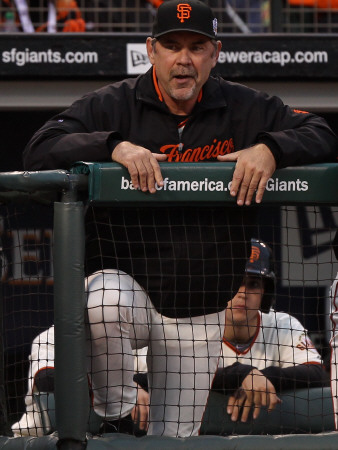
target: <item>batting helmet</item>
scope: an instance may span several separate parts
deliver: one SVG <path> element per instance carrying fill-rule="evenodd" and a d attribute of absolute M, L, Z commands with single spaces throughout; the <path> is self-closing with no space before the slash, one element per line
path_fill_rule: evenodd
<path fill-rule="evenodd" d="M 252 238 L 251 241 L 251 254 L 245 266 L 245 274 L 261 277 L 264 281 L 264 293 L 261 304 L 261 311 L 264 313 L 268 313 L 275 300 L 276 280 L 272 252 L 269 246 L 262 241 Z"/>

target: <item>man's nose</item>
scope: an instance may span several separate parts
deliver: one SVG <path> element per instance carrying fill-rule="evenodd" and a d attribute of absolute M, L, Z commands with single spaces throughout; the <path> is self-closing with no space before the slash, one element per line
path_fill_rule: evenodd
<path fill-rule="evenodd" d="M 238 291 L 238 296 L 242 299 L 244 298 L 245 299 L 246 290 L 245 286 L 241 286 Z"/>
<path fill-rule="evenodd" d="M 182 48 L 178 54 L 177 61 L 179 64 L 183 64 L 186 65 L 191 64 L 191 57 L 190 52 L 188 49 L 184 48 Z"/>

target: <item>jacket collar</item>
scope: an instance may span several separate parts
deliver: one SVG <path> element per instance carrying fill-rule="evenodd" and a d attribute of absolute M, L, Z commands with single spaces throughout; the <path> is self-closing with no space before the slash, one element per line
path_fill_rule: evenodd
<path fill-rule="evenodd" d="M 224 92 L 221 88 L 221 77 L 210 76 L 206 83 L 204 84 L 200 98 L 194 109 L 194 112 L 198 112 L 210 109 L 225 107 L 227 104 L 225 97 Z M 136 96 L 137 100 L 153 105 L 160 109 L 168 111 L 168 109 L 163 100 L 157 84 L 157 81 L 153 72 L 153 67 L 139 78 L 136 89 Z"/>

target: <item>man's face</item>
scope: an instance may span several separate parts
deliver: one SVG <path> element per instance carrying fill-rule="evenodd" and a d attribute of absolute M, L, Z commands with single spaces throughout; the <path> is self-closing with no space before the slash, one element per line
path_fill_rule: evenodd
<path fill-rule="evenodd" d="M 159 87 L 166 103 L 170 109 L 171 102 L 195 102 L 203 85 L 207 80 L 211 70 L 216 64 L 221 46 L 220 42 L 212 42 L 208 37 L 193 32 L 184 31 L 167 33 L 154 42 L 151 38 L 147 38 L 147 45 L 148 55 L 151 63 L 155 66 Z"/>
<path fill-rule="evenodd" d="M 256 324 L 257 312 L 260 309 L 262 297 L 264 293 L 264 283 L 262 279 L 258 277 L 249 276 L 244 278 L 243 282 L 237 293 L 229 303 L 228 303 L 226 311 L 226 321 L 227 325 L 238 325 L 247 326 Z"/>

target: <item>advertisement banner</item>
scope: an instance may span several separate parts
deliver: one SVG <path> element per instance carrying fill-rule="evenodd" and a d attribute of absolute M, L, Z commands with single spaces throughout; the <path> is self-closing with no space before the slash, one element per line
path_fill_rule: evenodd
<path fill-rule="evenodd" d="M 127 76 L 134 76 L 146 72 L 150 67 L 145 44 L 147 34 L 120 33 L 76 34 L 59 35 L 35 34 L 0 35 L 0 77 L 4 79 L 14 77 L 27 79 L 36 77 L 49 79 L 82 78 L 123 78 Z M 215 71 L 226 79 L 264 79 L 268 78 L 289 79 L 336 79 L 338 71 L 338 35 L 295 34 L 291 35 L 279 34 L 261 35 L 224 34 L 219 36 L 222 43 L 222 48 Z"/>

